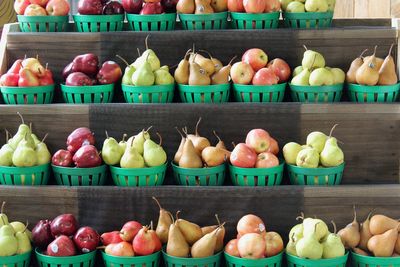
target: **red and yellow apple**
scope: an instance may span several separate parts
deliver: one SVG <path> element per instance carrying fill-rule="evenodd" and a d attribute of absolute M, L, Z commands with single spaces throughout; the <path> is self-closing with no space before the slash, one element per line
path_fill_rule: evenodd
<path fill-rule="evenodd" d="M 42 7 L 39 5 L 34 4 L 30 4 L 25 10 L 24 15 L 27 16 L 46 16 L 47 14 L 46 10 Z"/>
<path fill-rule="evenodd" d="M 275 167 L 279 165 L 279 159 L 273 154 L 269 152 L 262 152 L 264 153 L 260 153 L 257 157 L 257 161 L 255 167 L 258 168 L 268 168 Z"/>
<path fill-rule="evenodd" d="M 237 167 L 246 168 L 252 168 L 256 165 L 257 155 L 254 150 L 245 144 L 243 143 L 239 143 L 241 144 L 236 145 L 234 149 L 231 154 L 230 159 L 231 164 Z"/>
<path fill-rule="evenodd" d="M 237 243 L 238 243 L 238 239 L 232 239 L 226 244 L 225 248 L 225 252 L 231 256 L 240 257 L 240 252 L 239 254 Z"/>
<path fill-rule="evenodd" d="M 31 4 L 29 0 L 15 0 L 14 4 L 14 8 L 15 12 L 19 15 L 24 15 L 24 13 L 27 7 Z"/>
<path fill-rule="evenodd" d="M 257 71 L 252 80 L 252 84 L 255 85 L 273 85 L 278 84 L 279 80 L 279 77 L 277 76 L 272 68 L 261 68 L 261 69 Z"/>
<path fill-rule="evenodd" d="M 267 13 L 275 12 L 280 11 L 281 7 L 281 4 L 279 0 L 265 0 L 266 4 L 264 12 Z"/>
<path fill-rule="evenodd" d="M 278 233 L 274 232 L 267 232 L 263 234 L 262 234 L 264 238 L 266 245 L 265 256 L 267 257 L 271 257 L 276 255 L 282 252 L 284 248 L 284 244 L 282 239 L 280 235 Z"/>
<path fill-rule="evenodd" d="M 265 232 L 266 228 L 264 223 L 261 218 L 255 215 L 251 214 L 246 214 L 248 215 L 243 216 L 238 222 L 237 226 L 238 238 L 239 239 L 246 234 L 251 233 L 256 233 L 260 234 Z"/>
<path fill-rule="evenodd" d="M 275 155 L 278 155 L 279 151 L 279 145 L 277 141 L 272 137 L 270 137 L 270 145 L 267 151 L 268 152 L 269 152 Z"/>
<path fill-rule="evenodd" d="M 68 1 L 66 0 L 50 0 L 47 4 L 46 6 L 46 10 L 49 15 L 54 16 L 67 16 L 70 10 L 70 5 Z"/>
<path fill-rule="evenodd" d="M 246 139 L 246 145 L 251 148 L 254 149 L 255 152 L 260 153 L 267 151 L 270 145 L 270 136 L 268 132 L 262 129 L 253 129 L 247 134 Z"/>
<path fill-rule="evenodd" d="M 266 0 L 243 0 L 243 5 L 246 12 L 247 13 L 264 13 L 265 7 L 266 9 Z"/>
<path fill-rule="evenodd" d="M 261 49 L 257 48 L 253 48 L 248 50 L 244 53 L 242 57 L 242 61 L 249 64 L 253 69 L 255 71 L 257 71 L 266 66 L 268 62 L 268 57 L 266 53 Z"/>
<path fill-rule="evenodd" d="M 242 258 L 253 259 L 257 259 L 264 258 L 266 248 L 266 244 L 264 239 L 260 234 L 254 233 L 250 233 L 243 235 L 238 241 L 238 250 Z"/>
<path fill-rule="evenodd" d="M 230 71 L 230 75 L 232 79 L 233 82 L 237 84 L 242 84 L 246 85 L 250 83 L 252 80 L 254 75 L 254 71 L 252 67 L 248 64 L 244 62 L 238 62 L 234 64 L 233 65 Z"/>
<path fill-rule="evenodd" d="M 46 7 L 46 3 L 47 4 L 49 0 L 30 0 L 30 3 L 33 4 L 39 5 L 43 7 L 44 8 Z"/>
<path fill-rule="evenodd" d="M 227 0 L 227 6 L 229 11 L 232 12 L 245 12 L 245 10 L 243 4 L 243 0 Z"/>
<path fill-rule="evenodd" d="M 271 68 L 273 69 L 275 74 L 279 77 L 279 81 L 280 83 L 288 81 L 291 75 L 291 70 L 289 66 L 284 60 L 279 58 L 276 58 L 274 59 L 268 63 L 267 67 Z"/>

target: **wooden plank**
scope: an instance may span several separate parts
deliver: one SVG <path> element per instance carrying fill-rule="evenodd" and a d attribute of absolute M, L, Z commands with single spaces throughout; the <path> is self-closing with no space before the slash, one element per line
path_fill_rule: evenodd
<path fill-rule="evenodd" d="M 400 16 L 400 0 L 391 0 L 391 16 L 395 18 L 399 18 Z"/>
<path fill-rule="evenodd" d="M 354 16 L 354 0 L 337 0 L 336 3 L 334 14 L 334 18 L 353 18 Z"/>
<path fill-rule="evenodd" d="M 354 7 L 355 12 L 354 13 L 356 18 L 362 18 L 366 17 L 373 18 L 390 18 L 391 16 L 391 4 L 390 0 L 382 0 L 378 1 L 374 0 L 355 0 Z"/>
<path fill-rule="evenodd" d="M 8 24 L 6 24 L 3 29 L 0 41 L 0 75 L 7 71 L 7 52 L 6 50 L 7 46 L 7 42 L 8 34 L 10 29 L 10 25 Z"/>

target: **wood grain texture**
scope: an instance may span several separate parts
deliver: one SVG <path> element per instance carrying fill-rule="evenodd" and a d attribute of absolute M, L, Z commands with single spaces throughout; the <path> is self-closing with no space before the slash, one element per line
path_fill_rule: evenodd
<path fill-rule="evenodd" d="M 395 18 L 400 18 L 400 0 L 391 0 L 391 16 Z"/>
<path fill-rule="evenodd" d="M 380 1 L 372 0 L 354 0 L 354 16 L 357 18 L 363 18 L 367 17 L 372 18 L 390 18 L 391 16 L 391 0 L 378 0 Z"/>
<path fill-rule="evenodd" d="M 336 3 L 334 14 L 334 18 L 353 18 L 354 16 L 354 0 L 337 0 Z"/>

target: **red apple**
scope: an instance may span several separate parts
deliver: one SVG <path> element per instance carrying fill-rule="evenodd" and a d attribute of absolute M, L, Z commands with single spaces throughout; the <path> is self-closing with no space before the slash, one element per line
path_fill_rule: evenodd
<path fill-rule="evenodd" d="M 66 141 L 68 151 L 72 153 L 74 153 L 80 148 L 84 145 L 94 145 L 95 143 L 95 139 L 94 135 L 89 128 L 85 127 L 81 127 L 76 129 L 68 136 L 67 143 Z"/>
<path fill-rule="evenodd" d="M 49 0 L 30 0 L 30 3 L 33 4 L 39 5 L 45 8 L 47 3 L 48 3 Z"/>
<path fill-rule="evenodd" d="M 236 145 L 230 156 L 230 161 L 232 165 L 243 168 L 252 168 L 256 165 L 257 155 L 254 150 L 243 143 L 238 143 L 240 144 Z"/>
<path fill-rule="evenodd" d="M 245 10 L 243 4 L 243 0 L 227 0 L 227 6 L 229 11 L 232 12 L 245 12 Z"/>
<path fill-rule="evenodd" d="M 34 4 L 30 4 L 25 10 L 24 15 L 27 16 L 46 16 L 47 14 L 46 10 L 42 7 L 38 5 Z"/>
<path fill-rule="evenodd" d="M 122 71 L 120 67 L 116 62 L 112 61 L 107 61 L 103 63 L 103 64 L 97 75 L 97 79 L 100 85 L 101 84 L 111 84 L 116 82 L 120 79 L 122 75 Z"/>
<path fill-rule="evenodd" d="M 81 227 L 75 234 L 73 239 L 75 244 L 79 251 L 83 253 L 87 253 L 96 250 L 97 247 L 100 241 L 100 236 L 93 228 L 85 226 L 87 227 Z"/>
<path fill-rule="evenodd" d="M 78 10 L 79 14 L 84 15 L 101 15 L 103 10 L 103 4 L 101 0 L 79 0 L 78 5 Z"/>
<path fill-rule="evenodd" d="M 264 238 L 259 234 L 255 233 L 250 233 L 243 235 L 238 241 L 238 250 L 242 258 L 253 259 L 258 259 L 263 258 L 265 253 L 266 245 Z"/>
<path fill-rule="evenodd" d="M 160 14 L 164 13 L 164 9 L 160 2 L 149 2 L 144 4 L 142 9 L 140 12 L 141 15 L 147 15 Z"/>
<path fill-rule="evenodd" d="M 118 243 L 114 244 L 114 243 L 107 245 L 105 249 L 105 253 L 109 255 L 121 257 L 131 257 L 135 256 L 131 243 L 129 243 L 125 241 Z"/>
<path fill-rule="evenodd" d="M 47 255 L 50 256 L 63 257 L 76 255 L 76 251 L 75 246 L 72 240 L 68 237 L 64 235 L 61 235 L 58 237 L 52 242 L 48 245 L 47 250 Z"/>
<path fill-rule="evenodd" d="M 238 237 L 241 239 L 245 234 L 252 233 L 256 233 L 260 234 L 265 232 L 265 225 L 261 218 L 257 216 L 252 214 L 249 214 L 244 216 L 238 221 L 237 228 L 237 233 L 242 236 Z"/>
<path fill-rule="evenodd" d="M 257 71 L 262 68 L 266 66 L 268 62 L 268 57 L 266 53 L 261 49 L 257 48 L 253 48 L 248 50 L 243 54 L 242 59 L 243 62 L 250 64 L 254 71 Z"/>
<path fill-rule="evenodd" d="M 120 236 L 122 240 L 129 242 L 131 242 L 139 231 L 143 227 L 139 222 L 135 221 L 128 221 L 128 222 L 124 224 L 120 232 Z"/>
<path fill-rule="evenodd" d="M 50 226 L 52 235 L 55 237 L 62 235 L 68 236 L 72 236 L 76 231 L 78 228 L 78 223 L 75 217 L 71 214 L 63 214 L 58 216 L 52 221 Z"/>
<path fill-rule="evenodd" d="M 86 53 L 88 54 L 84 54 L 76 56 L 73 61 L 72 68 L 72 72 L 81 72 L 91 77 L 95 77 L 97 75 L 99 62 L 98 58 L 95 54 L 91 53 Z"/>
<path fill-rule="evenodd" d="M 268 152 L 269 152 L 275 155 L 278 155 L 279 151 L 279 147 L 278 143 L 275 139 L 271 137 L 270 140 L 270 145 L 267 151 Z"/>
<path fill-rule="evenodd" d="M 254 71 L 250 65 L 244 62 L 238 62 L 234 64 L 233 65 L 230 71 L 230 75 L 232 79 L 232 81 L 236 84 L 243 84 L 245 85 L 250 83 L 251 82 L 254 75 Z"/>
<path fill-rule="evenodd" d="M 281 5 L 279 0 L 265 0 L 266 4 L 264 12 L 267 13 L 276 12 L 281 10 Z"/>
<path fill-rule="evenodd" d="M 179 0 L 161 0 L 161 3 L 164 8 L 166 13 L 176 13 L 176 6 Z"/>
<path fill-rule="evenodd" d="M 238 239 L 232 239 L 226 244 L 225 248 L 225 252 L 231 256 L 240 257 L 240 253 L 239 253 L 237 245 L 238 241 Z"/>
<path fill-rule="evenodd" d="M 275 59 L 274 59 L 268 63 L 267 67 L 272 68 L 275 73 L 279 78 L 279 82 L 282 83 L 288 81 L 291 75 L 291 70 L 289 66 L 283 59 L 277 58 Z"/>
<path fill-rule="evenodd" d="M 263 235 L 266 245 L 265 256 L 267 257 L 271 257 L 276 255 L 282 252 L 284 248 L 283 240 L 279 234 L 275 232 L 267 232 Z"/>
<path fill-rule="evenodd" d="M 264 11 L 266 7 L 266 0 L 243 0 L 243 5 L 246 12 L 247 13 L 264 13 Z"/>
<path fill-rule="evenodd" d="M 77 168 L 91 168 L 99 166 L 102 164 L 102 160 L 97 149 L 92 145 L 85 145 L 80 148 L 76 152 L 73 157 L 73 160 Z"/>
<path fill-rule="evenodd" d="M 107 15 L 124 14 L 125 12 L 125 11 L 122 4 L 117 1 L 109 1 L 103 8 L 103 14 Z"/>
<path fill-rule="evenodd" d="M 93 82 L 91 78 L 85 74 L 81 72 L 74 72 L 70 74 L 69 74 L 66 80 L 65 84 L 68 86 L 89 86 L 93 85 Z"/>
<path fill-rule="evenodd" d="M 7 86 L 14 87 L 18 86 L 19 76 L 19 74 L 11 73 L 6 73 L 2 75 L 0 79 L 0 86 Z"/>
<path fill-rule="evenodd" d="M 156 244 L 154 241 L 154 239 L 152 234 L 148 232 L 148 228 L 146 227 L 142 227 L 144 228 L 140 229 L 136 236 L 134 237 L 132 245 L 135 253 L 135 255 L 144 256 L 152 254 L 154 252 L 156 248 Z"/>
<path fill-rule="evenodd" d="M 29 0 L 15 0 L 14 4 L 14 8 L 15 12 L 19 15 L 24 15 L 24 13 L 27 7 L 31 4 Z"/>
<path fill-rule="evenodd" d="M 274 167 L 279 165 L 279 159 L 273 154 L 269 152 L 263 152 L 258 155 L 257 160 L 255 167 L 258 168 L 269 168 Z"/>
<path fill-rule="evenodd" d="M 246 145 L 255 150 L 255 152 L 259 153 L 267 151 L 270 145 L 270 136 L 268 132 L 262 129 L 253 129 L 247 134 L 246 139 Z"/>
<path fill-rule="evenodd" d="M 70 151 L 66 150 L 59 150 L 53 155 L 52 160 L 52 164 L 58 166 L 64 167 L 68 167 L 72 166 L 72 155 Z"/>
<path fill-rule="evenodd" d="M 50 227 L 51 221 L 47 220 L 40 220 L 35 226 L 32 230 L 32 238 L 33 244 L 37 247 L 44 249 L 54 240 L 54 237 L 52 236 Z"/>
<path fill-rule="evenodd" d="M 49 15 L 52 16 L 67 16 L 70 10 L 70 5 L 68 1 L 66 0 L 50 0 L 47 4 L 46 6 L 46 10 Z"/>
<path fill-rule="evenodd" d="M 278 83 L 279 81 L 279 77 L 274 73 L 273 69 L 269 68 L 261 68 L 261 69 L 257 71 L 252 80 L 252 84 L 255 85 L 274 85 Z"/>
<path fill-rule="evenodd" d="M 139 14 L 140 10 L 141 11 L 143 3 L 143 0 L 122 0 L 122 3 L 123 7 L 127 13 L 132 14 Z"/>
<path fill-rule="evenodd" d="M 120 232 L 118 231 L 113 231 L 111 232 L 107 232 L 102 234 L 100 238 L 103 245 L 107 246 L 107 245 L 115 243 L 119 243 L 123 241 L 120 236 Z"/>

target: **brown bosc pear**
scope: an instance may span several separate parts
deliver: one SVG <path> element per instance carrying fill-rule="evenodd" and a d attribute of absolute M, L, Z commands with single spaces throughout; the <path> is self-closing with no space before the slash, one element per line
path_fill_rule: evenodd
<path fill-rule="evenodd" d="M 228 84 L 230 80 L 229 76 L 232 65 L 231 65 L 236 56 L 234 56 L 227 65 L 221 68 L 218 72 L 214 73 L 211 77 L 211 83 L 214 84 Z"/>
<path fill-rule="evenodd" d="M 174 77 L 177 84 L 182 84 L 187 85 L 189 80 L 189 62 L 188 58 L 191 51 L 191 49 L 189 49 L 186 53 L 184 57 L 180 62 L 177 67 L 174 73 Z"/>
<path fill-rule="evenodd" d="M 356 76 L 356 80 L 357 84 L 364 85 L 373 86 L 377 84 L 379 80 L 379 72 L 376 68 L 376 56 L 375 58 L 377 46 L 375 46 L 374 53 L 368 60 L 364 60 L 364 63 L 357 69 Z"/>
<path fill-rule="evenodd" d="M 162 243 L 167 243 L 168 239 L 169 232 L 170 226 L 173 222 L 173 217 L 171 213 L 163 208 L 162 207 L 157 199 L 153 196 L 152 198 L 157 204 L 159 208 L 159 217 L 156 229 L 156 233 Z"/>
<path fill-rule="evenodd" d="M 214 254 L 215 253 L 221 252 L 224 247 L 224 240 L 226 232 L 225 227 L 224 228 L 225 223 L 221 223 L 217 214 L 215 214 L 215 216 L 219 225 L 216 230 L 217 232 L 217 240 L 216 245 L 214 250 Z"/>
<path fill-rule="evenodd" d="M 365 49 L 360 55 L 359 57 L 358 57 L 354 60 L 352 62 L 349 69 L 346 74 L 346 81 L 349 83 L 356 83 L 356 74 L 357 70 L 361 67 L 364 61 L 363 62 L 363 57 L 364 53 L 368 51 L 368 49 Z"/>
<path fill-rule="evenodd" d="M 176 257 L 188 257 L 189 255 L 190 249 L 189 245 L 186 241 L 184 236 L 179 228 L 174 221 L 170 226 L 169 230 L 167 246 L 166 245 L 166 250 L 167 254 Z"/>
<path fill-rule="evenodd" d="M 209 58 L 210 58 L 214 65 L 214 72 L 218 72 L 223 66 L 222 62 L 218 59 L 213 57 L 210 52 L 209 52 L 206 50 L 200 50 L 198 51 L 203 52 L 207 54 L 208 54 Z"/>
<path fill-rule="evenodd" d="M 176 6 L 177 13 L 188 14 L 193 14 L 195 11 L 195 1 L 193 0 L 179 0 Z"/>
<path fill-rule="evenodd" d="M 373 236 L 370 231 L 370 219 L 372 212 L 370 212 L 367 217 L 365 221 L 361 224 L 360 231 L 360 241 L 358 247 L 363 250 L 365 251 L 368 250 L 367 244 L 369 239 Z"/>
<path fill-rule="evenodd" d="M 370 222 L 370 231 L 372 235 L 377 235 L 382 234 L 387 231 L 391 229 L 395 228 L 400 224 L 398 221 L 383 215 L 375 215 L 371 217 Z"/>
<path fill-rule="evenodd" d="M 211 5 L 211 0 L 195 0 L 195 14 L 210 14 L 214 13 L 214 11 Z"/>
<path fill-rule="evenodd" d="M 227 2 L 229 1 L 225 0 L 212 0 L 211 3 L 211 5 L 215 12 L 223 12 L 227 10 Z"/>
<path fill-rule="evenodd" d="M 202 119 L 202 117 L 199 117 L 199 119 L 196 124 L 195 130 L 195 134 L 187 134 L 187 138 L 191 140 L 199 156 L 200 156 L 204 148 L 211 146 L 211 144 L 207 138 L 200 136 L 199 131 L 199 125 Z"/>
<path fill-rule="evenodd" d="M 214 231 L 214 230 L 218 228 L 218 225 L 212 225 L 210 226 L 205 226 L 201 228 L 201 229 L 203 236 Z"/>
<path fill-rule="evenodd" d="M 176 214 L 176 219 L 175 223 L 179 228 L 183 235 L 186 241 L 189 245 L 192 245 L 197 241 L 203 236 L 200 226 L 196 224 L 183 219 L 177 218 L 180 212 L 179 210 Z"/>
<path fill-rule="evenodd" d="M 352 249 L 354 253 L 365 256 L 369 256 L 369 254 L 365 251 L 362 249 L 358 248 L 354 248 Z"/>
<path fill-rule="evenodd" d="M 229 160 L 231 152 L 228 151 L 224 149 L 211 146 L 210 146 L 203 149 L 201 155 L 202 159 L 207 166 L 210 167 L 215 167 L 220 165 Z"/>
<path fill-rule="evenodd" d="M 219 227 L 210 233 L 209 233 L 205 235 L 196 242 L 193 245 L 191 249 L 191 256 L 194 258 L 203 258 L 213 256 L 216 248 L 218 231 L 219 230 L 221 226 L 219 226 Z"/>
<path fill-rule="evenodd" d="M 174 162 L 175 164 L 179 164 L 179 161 L 182 155 L 183 150 L 185 142 L 186 142 L 186 137 L 181 133 L 177 127 L 175 127 L 175 128 L 180 135 L 181 137 L 181 141 L 178 149 L 174 156 Z"/>
<path fill-rule="evenodd" d="M 188 138 L 186 136 L 186 139 L 179 162 L 179 167 L 186 168 L 202 168 L 203 164 L 202 160 L 194 146 L 192 141 Z"/>
<path fill-rule="evenodd" d="M 399 233 L 395 246 L 395 252 L 396 254 L 400 254 L 400 235 Z"/>
<path fill-rule="evenodd" d="M 388 53 L 388 54 L 379 70 L 379 78 L 378 85 L 393 85 L 397 83 L 398 81 L 398 77 L 396 72 L 396 68 L 394 60 L 391 54 L 392 50 L 394 44 L 392 44 Z"/>
<path fill-rule="evenodd" d="M 211 81 L 211 79 L 207 73 L 207 71 L 201 67 L 198 63 L 195 62 L 196 54 L 190 62 L 189 73 L 189 77 L 188 84 L 191 85 L 196 85 L 201 86 L 206 85 L 210 85 Z"/>
<path fill-rule="evenodd" d="M 195 44 L 193 44 L 192 53 L 190 54 L 189 61 L 191 62 L 193 61 L 198 64 L 201 68 L 201 69 L 205 70 L 206 74 L 209 76 L 211 76 L 215 71 L 215 65 L 212 59 L 204 57 L 204 56 L 200 54 L 195 52 Z"/>
<path fill-rule="evenodd" d="M 215 130 L 213 130 L 214 137 L 215 136 L 218 140 L 218 142 L 215 146 L 215 147 L 220 148 L 227 150 L 227 149 L 224 142 L 222 140 L 219 136 Z"/>
<path fill-rule="evenodd" d="M 394 228 L 389 230 L 382 234 L 378 235 L 374 235 L 368 242 L 368 250 L 376 257 L 391 257 L 394 251 L 397 239 L 398 239 L 398 226 Z"/>
<path fill-rule="evenodd" d="M 376 68 L 378 71 L 381 67 L 384 61 L 384 59 L 379 57 L 375 57 L 376 63 Z M 371 56 L 367 56 L 363 59 L 365 60 L 369 60 Z"/>
<path fill-rule="evenodd" d="M 360 241 L 360 227 L 358 222 L 357 221 L 357 215 L 356 211 L 355 206 L 353 206 L 354 216 L 353 221 L 349 224 L 344 227 L 346 228 L 341 229 L 337 234 L 340 236 L 343 243 L 346 248 L 353 248 L 357 247 Z"/>

